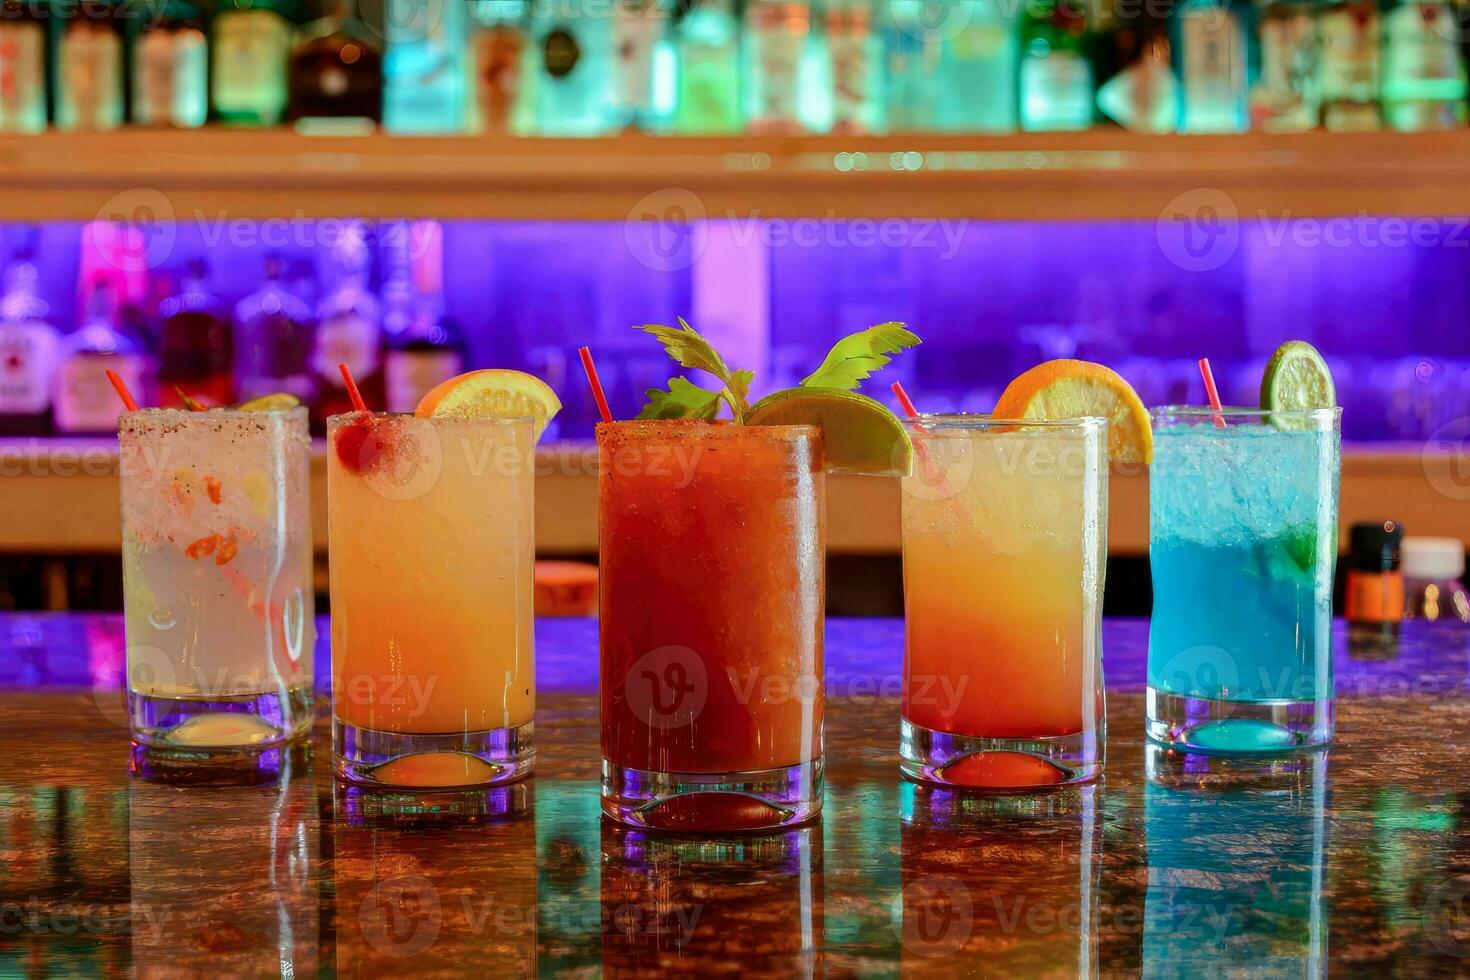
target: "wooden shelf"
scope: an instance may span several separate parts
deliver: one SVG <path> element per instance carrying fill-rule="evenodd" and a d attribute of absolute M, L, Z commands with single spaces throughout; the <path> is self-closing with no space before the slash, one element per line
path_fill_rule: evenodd
<path fill-rule="evenodd" d="M 0 511 L 0 553 L 116 553 L 120 540 L 116 440 L 0 440 L 0 483 L 6 504 Z M 1456 537 L 1470 545 L 1465 483 L 1459 478 L 1455 453 L 1426 453 L 1417 446 L 1348 449 L 1343 456 L 1340 528 L 1345 548 L 1348 527 L 1357 521 L 1402 520 L 1413 534 Z M 597 550 L 596 505 L 597 497 L 596 452 L 590 445 L 570 443 L 539 448 L 536 490 L 536 536 L 538 553 L 544 556 L 593 555 Z M 834 554 L 897 554 L 900 544 L 900 504 L 897 480 L 843 476 L 829 480 L 827 527 L 829 551 Z M 1119 555 L 1146 555 L 1148 543 L 1147 473 L 1114 471 L 1110 486 L 1110 552 Z M 325 457 L 319 445 L 313 459 L 313 529 L 319 550 L 326 550 Z"/>
<path fill-rule="evenodd" d="M 592 220 L 662 219 L 674 207 L 691 217 L 891 217 L 1023 220 L 1145 219 L 1213 202 L 1201 192 L 1219 191 L 1240 216 L 1470 215 L 1470 131 L 1416 134 L 1381 133 L 1213 136 L 1143 136 L 1110 129 L 1086 133 L 966 136 L 660 138 L 632 136 L 588 140 L 491 138 L 307 137 L 290 132 L 211 129 L 188 132 L 51 133 L 0 138 L 0 220 L 87 220 L 102 216 L 147 221 L 351 216 Z"/>

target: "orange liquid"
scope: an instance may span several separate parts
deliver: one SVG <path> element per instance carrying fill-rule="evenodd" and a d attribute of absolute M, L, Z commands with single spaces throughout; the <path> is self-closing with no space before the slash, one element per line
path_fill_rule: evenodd
<path fill-rule="evenodd" d="M 965 736 L 1007 738 L 1067 736 L 1089 729 L 1101 715 L 1100 637 L 1102 529 L 1106 522 L 1105 499 L 1095 479 L 1090 481 L 1071 465 L 1042 465 L 1041 460 L 1075 458 L 1075 465 L 1093 473 L 1106 462 L 1092 457 L 1081 435 L 1057 433 L 1044 436 L 963 430 L 920 437 L 945 479 L 942 489 L 917 470 L 903 485 L 906 646 L 903 711 L 907 720 L 932 730 Z"/>

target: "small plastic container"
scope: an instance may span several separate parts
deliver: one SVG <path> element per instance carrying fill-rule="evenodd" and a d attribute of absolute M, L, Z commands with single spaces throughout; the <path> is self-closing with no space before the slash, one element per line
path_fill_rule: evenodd
<path fill-rule="evenodd" d="M 1425 537 L 1404 537 L 1401 546 L 1401 568 L 1405 581 L 1405 619 L 1456 624 L 1470 624 L 1470 594 L 1461 580 L 1465 571 L 1465 550 L 1461 541 L 1453 538 Z"/>

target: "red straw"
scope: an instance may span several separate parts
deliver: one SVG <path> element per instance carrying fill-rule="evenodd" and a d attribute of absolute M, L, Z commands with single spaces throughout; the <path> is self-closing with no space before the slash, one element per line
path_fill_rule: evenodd
<path fill-rule="evenodd" d="M 579 353 L 582 363 L 601 415 L 604 422 L 609 423 L 614 422 L 595 365 L 589 346 L 579 347 Z"/>
<path fill-rule="evenodd" d="M 122 378 L 109 368 L 104 372 L 127 410 L 131 412 L 139 411 L 139 407 Z"/>
<path fill-rule="evenodd" d="M 954 496 L 938 466 L 928 452 L 923 442 L 915 440 L 914 447 L 920 463 L 925 483 L 932 487 L 936 487 L 947 496 Z M 917 424 L 920 414 L 911 399 L 903 388 L 900 382 L 895 381 L 890 387 L 901 406 L 910 419 L 916 422 L 915 428 L 917 432 L 925 432 L 924 426 Z"/>
<path fill-rule="evenodd" d="M 1198 362 L 1209 402 L 1214 412 L 1214 423 L 1217 428 L 1226 428 L 1226 423 L 1222 415 L 1222 405 L 1210 366 L 1208 358 L 1200 358 Z"/>
<path fill-rule="evenodd" d="M 891 385 L 891 389 L 903 409 L 910 419 L 916 419 L 920 416 L 914 404 L 900 383 L 896 381 Z"/>
<path fill-rule="evenodd" d="M 346 363 L 339 363 L 339 370 L 345 383 L 351 401 L 356 411 L 366 413 L 368 410 L 349 368 Z"/>

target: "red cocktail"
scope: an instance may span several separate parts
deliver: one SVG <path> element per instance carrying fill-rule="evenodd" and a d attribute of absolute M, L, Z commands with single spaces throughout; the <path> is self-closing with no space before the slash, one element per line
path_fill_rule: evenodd
<path fill-rule="evenodd" d="M 821 431 L 809 426 L 748 426 L 700 420 L 652 420 L 600 424 L 601 720 L 604 813 L 631 825 L 690 831 L 740 830 L 798 823 L 817 814 L 821 807 L 823 721 L 824 477 Z"/>

